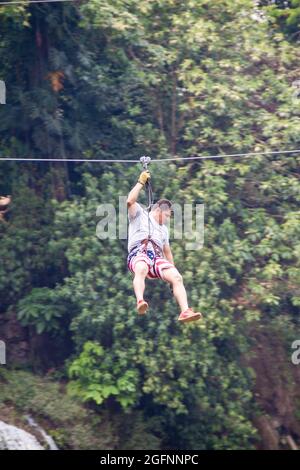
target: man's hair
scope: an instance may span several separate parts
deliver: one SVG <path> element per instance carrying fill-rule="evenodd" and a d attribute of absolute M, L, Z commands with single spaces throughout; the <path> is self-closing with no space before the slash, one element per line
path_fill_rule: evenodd
<path fill-rule="evenodd" d="M 170 200 L 166 199 L 160 199 L 152 206 L 152 210 L 159 208 L 163 211 L 166 210 L 172 210 L 172 202 Z"/>

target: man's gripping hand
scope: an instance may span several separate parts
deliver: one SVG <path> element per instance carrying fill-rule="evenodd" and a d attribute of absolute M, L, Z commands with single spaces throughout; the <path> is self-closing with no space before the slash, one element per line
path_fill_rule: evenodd
<path fill-rule="evenodd" d="M 144 186 L 146 183 L 151 177 L 150 173 L 147 169 L 146 171 L 143 171 L 140 175 L 138 181 L 140 183 Z"/>

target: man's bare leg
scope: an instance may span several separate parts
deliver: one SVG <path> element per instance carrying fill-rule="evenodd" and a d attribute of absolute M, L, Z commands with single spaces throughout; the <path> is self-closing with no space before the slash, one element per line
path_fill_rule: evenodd
<path fill-rule="evenodd" d="M 145 279 L 148 273 L 148 269 L 149 269 L 147 265 L 144 261 L 140 261 L 136 263 L 135 268 L 135 275 L 133 281 L 133 286 L 137 301 L 141 299 L 143 299 L 145 287 Z"/>
<path fill-rule="evenodd" d="M 144 297 L 145 285 L 145 279 L 148 273 L 149 268 L 147 264 L 143 261 L 140 261 L 136 263 L 135 268 L 135 275 L 133 281 L 134 292 L 135 292 L 137 302 L 138 306 L 138 312 L 141 314 L 145 313 L 148 307 L 148 305 L 146 301 L 140 302 L 142 301 Z"/>
<path fill-rule="evenodd" d="M 182 312 L 185 311 L 189 308 L 188 305 L 187 295 L 186 290 L 183 283 L 183 279 L 181 275 L 176 268 L 168 268 L 163 271 L 163 275 L 165 280 L 171 284 L 172 286 L 173 293 L 176 300 L 179 305 Z"/>
<path fill-rule="evenodd" d="M 164 279 L 172 285 L 173 293 L 180 307 L 181 312 L 178 318 L 179 322 L 188 322 L 197 320 L 203 317 L 200 312 L 195 312 L 191 309 L 189 309 L 188 304 L 186 291 L 183 283 L 183 279 L 177 268 L 168 268 L 163 271 L 163 275 Z"/>

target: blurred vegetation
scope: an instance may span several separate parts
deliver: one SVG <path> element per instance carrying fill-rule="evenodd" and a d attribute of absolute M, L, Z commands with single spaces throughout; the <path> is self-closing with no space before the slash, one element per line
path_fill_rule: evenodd
<path fill-rule="evenodd" d="M 0 414 L 4 413 L 6 409 L 11 407 L 14 413 L 10 409 L 9 419 L 16 420 L 15 424 L 22 427 L 26 424 L 26 415 L 33 415 L 38 422 L 47 429 L 48 434 L 52 436 L 59 448 L 80 450 L 93 449 L 133 449 L 137 447 L 141 449 L 159 448 L 160 440 L 156 435 L 159 431 L 159 422 L 150 419 L 146 421 L 141 412 L 135 411 L 126 415 L 120 412 L 114 412 L 110 409 L 106 408 L 97 413 L 84 407 L 77 401 L 67 395 L 64 389 L 64 385 L 58 382 L 53 373 L 45 377 L 38 376 L 26 371 L 17 370 L 8 372 L 1 367 L 0 374 L 1 381 L 0 398 Z"/>
<path fill-rule="evenodd" d="M 0 194 L 12 194 L 13 200 L 6 224 L 0 223 L 0 317 L 8 321 L 15 316 L 28 333 L 31 355 L 25 370 L 7 370 L 1 379 L 0 400 L 48 421 L 53 438 L 64 448 L 109 448 L 252 449 L 259 439 L 253 420 L 257 414 L 268 412 L 254 394 L 256 376 L 248 358 L 260 347 L 255 332 L 272 328 L 285 344 L 286 364 L 290 362 L 289 340 L 299 334 L 300 214 L 299 155 L 259 155 L 262 151 L 300 148 L 300 102 L 295 93 L 295 81 L 299 79 L 299 38 L 285 31 L 291 20 L 277 23 L 282 7 L 246 0 L 130 1 L 93 0 L 85 4 L 57 4 L 1 7 L 0 72 L 7 83 L 7 104 L 0 107 L 0 156 L 60 158 L 61 162 L 42 163 L 0 162 Z M 122 220 L 120 197 L 125 197 L 138 177 L 139 165 L 89 163 L 88 159 L 136 159 L 145 154 L 158 158 L 257 152 L 252 157 L 165 163 L 151 166 L 155 198 L 167 197 L 177 203 L 205 203 L 205 241 L 202 250 L 186 250 L 186 240 L 170 239 L 176 265 L 183 275 L 191 305 L 203 313 L 204 321 L 183 326 L 177 324 L 178 306 L 163 282 L 147 283 L 146 298 L 150 299 L 150 311 L 144 318 L 136 315 L 131 274 L 126 270 L 127 239 L 108 239 L 96 237 L 98 205 L 111 203 L 118 211 L 116 228 Z M 49 369 L 57 371 L 56 382 L 43 377 Z M 66 158 L 86 158 L 83 164 L 66 164 Z M 290 15 L 297 16 L 297 2 L 291 2 Z"/>

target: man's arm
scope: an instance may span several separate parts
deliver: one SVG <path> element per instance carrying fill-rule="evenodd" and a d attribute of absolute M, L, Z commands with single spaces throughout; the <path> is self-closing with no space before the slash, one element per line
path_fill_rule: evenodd
<path fill-rule="evenodd" d="M 163 253 L 166 259 L 173 264 L 174 264 L 173 256 L 171 250 L 170 245 L 165 244 L 163 247 Z"/>
<path fill-rule="evenodd" d="M 127 199 L 127 203 L 128 213 L 130 217 L 130 218 L 134 218 L 136 214 L 137 210 L 137 206 L 136 202 L 138 198 L 140 191 L 143 187 L 143 185 L 142 184 L 138 182 L 133 188 L 128 195 Z"/>
<path fill-rule="evenodd" d="M 145 172 L 142 172 L 137 183 L 136 184 L 132 189 L 128 195 L 127 200 L 127 204 L 128 212 L 130 217 L 133 218 L 135 217 L 137 211 L 137 207 L 136 202 L 138 198 L 140 191 L 144 186 L 147 181 L 150 177 L 150 173 L 147 171 L 143 171 Z"/>

